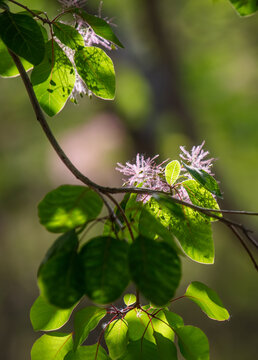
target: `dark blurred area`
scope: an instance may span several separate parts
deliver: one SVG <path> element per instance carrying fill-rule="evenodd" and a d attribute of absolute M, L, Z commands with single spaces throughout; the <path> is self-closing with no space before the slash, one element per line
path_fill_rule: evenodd
<path fill-rule="evenodd" d="M 150 156 L 159 153 L 161 162 L 167 158 L 179 159 L 179 145 L 185 145 L 189 149 L 205 140 L 205 147 L 216 159 L 215 171 L 225 198 L 221 203 L 221 208 L 258 211 L 258 191 L 256 186 L 258 174 L 258 14 L 244 19 L 237 15 L 227 0 L 214 1 L 200 0 L 133 0 L 129 1 L 109 0 L 104 2 L 103 15 L 113 19 L 117 26 L 115 30 L 126 48 L 110 54 L 115 64 L 117 77 L 117 94 L 114 102 L 83 98 L 77 106 L 70 102 L 58 116 L 49 119 L 49 123 L 64 149 L 79 169 L 97 183 L 109 185 L 122 185 L 121 175 L 114 170 L 117 162 L 132 161 L 138 151 Z M 0 332 L 1 360 L 29 359 L 31 345 L 39 335 L 34 333 L 29 320 L 30 307 L 38 294 L 36 279 L 37 268 L 47 249 L 56 237 L 46 232 L 37 221 L 37 204 L 47 192 L 59 185 L 76 182 L 50 147 L 36 120 L 21 80 L 16 78 L 10 80 L 0 78 L 0 164 L 1 168 L 0 185 L 0 230 L 1 238 L 0 271 L 1 288 L 0 299 Z M 258 318 L 258 288 L 257 273 L 247 255 L 236 238 L 232 237 L 228 229 L 218 224 L 214 224 L 214 235 L 216 259 L 214 266 L 201 265 L 187 260 L 183 261 L 183 278 L 177 294 L 181 296 L 191 281 L 201 281 L 217 291 L 231 315 L 230 321 L 221 323 L 210 320 L 194 305 L 184 300 L 174 303 L 172 308 L 184 318 L 186 324 L 198 325 L 207 333 L 211 348 L 211 359 L 222 360 L 249 360 L 257 358 Z M 33 9 L 46 10 L 53 16 L 60 7 L 57 1 L 48 0 L 21 1 Z M 258 239 L 258 219 L 245 217 L 240 220 L 255 231 Z M 88 12 L 96 13 L 99 3 L 94 0 L 88 0 Z"/>

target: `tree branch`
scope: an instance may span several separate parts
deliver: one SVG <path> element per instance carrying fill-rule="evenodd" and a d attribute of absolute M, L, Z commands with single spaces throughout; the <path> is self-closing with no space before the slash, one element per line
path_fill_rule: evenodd
<path fill-rule="evenodd" d="M 154 195 L 155 194 L 168 196 L 169 194 L 165 192 L 150 189 L 140 188 L 132 188 L 128 187 L 114 188 L 102 186 L 95 183 L 77 169 L 67 156 L 57 141 L 52 132 L 41 109 L 35 94 L 33 87 L 27 74 L 18 56 L 10 50 L 9 51 L 19 71 L 30 99 L 33 108 L 37 119 L 39 122 L 44 132 L 55 151 L 64 164 L 77 179 L 98 193 L 106 194 L 117 206 L 117 203 L 111 194 L 126 193 L 130 193 Z M 258 270 L 258 266 L 253 257 L 236 228 L 239 228 L 250 242 L 258 248 L 258 244 L 250 235 L 250 230 L 249 230 L 241 224 L 235 222 L 222 216 L 217 215 L 214 213 L 225 214 L 253 215 L 257 216 L 258 212 L 253 212 L 229 210 L 207 209 L 181 200 L 175 197 L 170 196 L 169 199 L 175 203 L 188 207 L 194 210 L 216 219 L 229 227 L 240 241 L 251 258 L 257 270 Z M 110 207 L 105 203 L 110 213 Z M 130 232 L 130 224 L 128 228 Z"/>

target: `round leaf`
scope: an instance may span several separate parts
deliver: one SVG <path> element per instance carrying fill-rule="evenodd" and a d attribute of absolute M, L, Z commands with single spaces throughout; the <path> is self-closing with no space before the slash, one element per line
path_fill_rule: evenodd
<path fill-rule="evenodd" d="M 182 354 L 186 360 L 209 360 L 209 345 L 208 340 L 206 336 L 199 328 L 192 326 L 184 326 L 177 329 L 176 333 L 178 337 L 178 343 L 180 350 Z"/>
<path fill-rule="evenodd" d="M 150 301 L 159 306 L 165 305 L 173 296 L 178 286 L 181 275 L 181 266 L 180 261 L 175 251 L 167 243 L 161 242 L 157 242 L 151 239 L 141 236 L 139 236 L 130 247 L 129 264 L 132 279 L 141 293 Z"/>
<path fill-rule="evenodd" d="M 56 330 L 62 327 L 69 319 L 73 310 L 73 308 L 63 310 L 56 307 L 50 304 L 41 296 L 39 296 L 34 303 L 31 308 L 30 313 L 30 318 L 34 331 L 40 331 L 38 330 L 47 331 Z"/>
<path fill-rule="evenodd" d="M 110 360 L 110 359 L 107 354 L 103 347 L 100 345 L 95 344 L 95 345 L 82 346 L 78 348 L 75 352 L 71 351 L 65 356 L 64 360 Z"/>
<path fill-rule="evenodd" d="M 80 259 L 82 267 L 83 286 L 85 294 L 88 295 L 90 299 L 99 304 L 105 304 L 113 302 L 122 294 L 129 282 L 129 276 L 127 263 L 128 251 L 128 245 L 125 241 L 121 241 L 111 237 L 105 236 L 94 238 L 84 245 L 80 253 Z"/>
<path fill-rule="evenodd" d="M 14 14 L 8 11 L 6 11 L 0 14 L 0 36 L 7 47 L 11 50 L 17 55 L 22 57 L 32 64 L 37 65 L 43 60 L 45 52 L 45 45 L 43 36 L 40 28 L 36 21 L 30 16 L 22 14 Z"/>
<path fill-rule="evenodd" d="M 82 225 L 98 216 L 102 208 L 102 200 L 97 194 L 90 189 L 83 186 L 63 185 L 48 193 L 38 205 L 38 212 L 40 223 L 46 227 L 50 232 L 59 233 L 67 231 Z"/>
<path fill-rule="evenodd" d="M 192 282 L 188 287 L 186 291 L 185 296 L 194 302 L 212 319 L 220 321 L 228 320 L 230 316 L 227 310 L 226 310 L 216 292 L 211 289 L 205 285 L 199 282 Z"/>
<path fill-rule="evenodd" d="M 118 359 L 125 353 L 127 345 L 128 337 L 128 326 L 125 320 L 119 319 L 110 323 L 105 331 L 105 341 L 108 348 L 109 354 L 110 357 L 115 360 Z"/>
<path fill-rule="evenodd" d="M 60 333 L 52 333 L 45 335 L 41 336 L 34 344 L 31 351 L 31 360 L 63 360 L 66 354 L 72 350 L 73 344 L 72 334 Z"/>
<path fill-rule="evenodd" d="M 156 357 L 160 360 L 168 360 L 166 359 L 173 360 L 177 360 L 177 350 L 175 345 L 174 342 L 163 336 L 159 333 L 158 332 L 154 332 L 154 336 L 156 341 L 158 353 L 158 357 Z"/>
<path fill-rule="evenodd" d="M 74 231 L 72 231 L 59 237 L 49 250 L 40 266 L 38 273 L 38 284 L 42 294 L 51 304 L 61 308 L 69 308 L 74 305 L 79 301 L 83 294 L 81 286 L 80 277 L 81 269 L 79 268 L 77 251 L 78 245 L 78 239 Z"/>
<path fill-rule="evenodd" d="M 123 297 L 124 303 L 128 306 L 129 306 L 135 303 L 136 301 L 136 296 L 133 294 L 127 294 Z"/>
<path fill-rule="evenodd" d="M 79 74 L 86 84 L 89 90 L 91 90 L 93 94 L 101 98 L 105 99 L 110 100 L 114 99 L 115 93 L 115 73 L 113 63 L 109 56 L 101 49 L 96 47 L 87 47 L 81 50 L 80 50 L 75 53 L 75 63 Z"/>
<path fill-rule="evenodd" d="M 46 44 L 46 51 L 44 59 L 39 65 L 34 67 L 31 76 L 32 85 L 40 105 L 49 116 L 53 116 L 62 110 L 73 89 L 75 81 L 75 72 L 72 64 L 63 51 L 54 40 L 53 44 L 51 40 Z"/>

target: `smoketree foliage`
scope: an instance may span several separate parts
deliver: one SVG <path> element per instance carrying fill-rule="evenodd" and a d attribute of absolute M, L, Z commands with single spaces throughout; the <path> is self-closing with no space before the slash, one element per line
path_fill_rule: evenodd
<path fill-rule="evenodd" d="M 186 360 L 209 360 L 209 345 L 207 337 L 201 329 L 185 323 L 181 317 L 169 309 L 170 302 L 177 300 L 175 296 L 182 274 L 181 257 L 204 264 L 212 264 L 214 260 L 214 248 L 212 236 L 211 221 L 222 221 L 233 230 L 245 230 L 225 219 L 216 200 L 222 194 L 211 171 L 212 159 L 206 160 L 207 153 L 203 149 L 204 143 L 188 151 L 181 146 L 181 161 L 175 160 L 157 164 L 157 157 L 146 159 L 138 153 L 135 163 L 118 164 L 116 169 L 125 175 L 125 186 L 117 189 L 101 187 L 78 172 L 64 155 L 47 130 L 43 129 L 66 166 L 84 183 L 80 186 L 63 185 L 49 192 L 40 202 L 38 208 L 39 222 L 50 232 L 58 234 L 56 240 L 47 252 L 39 267 L 37 276 L 40 294 L 32 306 L 30 316 L 34 330 L 45 332 L 34 344 L 31 351 L 31 360 L 94 360 L 177 359 L 179 351 Z M 109 22 L 88 12 L 86 1 L 61 0 L 62 11 L 51 21 L 43 11 L 27 8 L 20 2 L 21 11 L 16 13 L 11 12 L 8 5 L 14 1 L 0 0 L 0 75 L 5 78 L 21 75 L 38 119 L 41 123 L 45 121 L 41 108 L 50 118 L 60 112 L 68 101 L 77 102 L 82 95 L 95 96 L 107 100 L 114 100 L 116 83 L 114 66 L 109 53 L 123 46 Z M 219 321 L 228 320 L 230 316 L 216 292 L 201 282 L 193 281 L 180 297 L 195 303 L 209 318 Z M 258 9 L 258 1 L 231 0 L 232 4 L 241 16 L 249 15 Z M 101 321 L 103 326 L 94 345 L 84 345 L 90 333 Z M 103 222 L 103 232 L 93 239 L 86 236 L 88 229 L 99 222 Z M 134 284 L 136 293 L 123 296 L 124 307 L 118 308 L 111 304 L 122 297 L 129 284 Z M 77 306 L 85 295 L 95 304 L 76 311 Z M 73 332 L 68 334 L 61 329 L 69 320 L 74 311 Z M 125 192 L 123 200 L 118 204 L 112 194 Z"/>

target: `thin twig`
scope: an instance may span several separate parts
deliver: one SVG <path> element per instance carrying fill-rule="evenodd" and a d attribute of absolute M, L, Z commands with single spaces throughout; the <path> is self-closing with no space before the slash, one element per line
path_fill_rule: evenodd
<path fill-rule="evenodd" d="M 30 13 L 35 17 L 42 21 L 44 23 L 52 24 L 50 23 L 52 22 L 48 19 L 45 19 L 38 14 L 37 14 L 33 11 L 31 10 L 26 6 L 14 0 L 9 0 L 9 2 L 10 2 L 20 7 L 21 7 Z"/>

